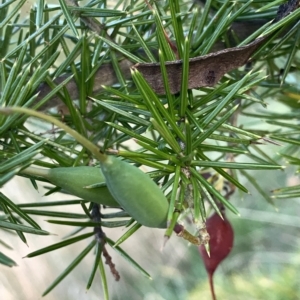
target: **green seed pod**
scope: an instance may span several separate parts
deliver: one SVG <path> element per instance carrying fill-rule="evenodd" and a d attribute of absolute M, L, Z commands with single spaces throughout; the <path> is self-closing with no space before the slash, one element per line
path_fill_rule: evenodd
<path fill-rule="evenodd" d="M 150 177 L 139 169 L 113 156 L 107 156 L 107 158 L 100 163 L 102 171 L 105 177 L 108 189 L 116 200 L 125 211 L 139 223 L 147 227 L 162 228 L 166 228 L 167 224 L 167 216 L 169 207 L 169 203 L 160 188 L 152 181 Z"/>
<path fill-rule="evenodd" d="M 115 200 L 111 194 L 106 186 L 105 182 L 105 178 L 100 169 L 96 167 L 80 166 L 78 167 L 61 167 L 49 169 L 29 168 L 23 171 L 24 174 L 30 174 L 42 177 L 46 179 L 52 183 L 60 187 L 69 193 L 85 200 L 97 203 L 108 206 L 114 207 L 118 207 L 120 206 Z M 86 187 L 96 185 L 97 187 L 86 188 Z M 103 184 L 103 186 L 97 186 Z"/>

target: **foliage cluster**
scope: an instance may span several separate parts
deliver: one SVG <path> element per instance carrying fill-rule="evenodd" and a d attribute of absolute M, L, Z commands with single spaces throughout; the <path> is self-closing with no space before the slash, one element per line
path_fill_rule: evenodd
<path fill-rule="evenodd" d="M 107 154 L 116 155 L 130 163 L 149 170 L 148 174 L 160 186 L 170 203 L 168 221 L 171 225 L 164 234 L 170 238 L 175 222 L 188 218 L 193 219 L 195 231 L 200 229 L 212 210 L 219 212 L 222 206 L 237 215 L 237 209 L 230 203 L 230 197 L 235 190 L 248 194 L 248 188 L 243 182 L 246 177 L 265 200 L 273 204 L 275 198 L 299 197 L 300 186 L 284 187 L 275 191 L 272 196 L 260 187 L 260 181 L 250 175 L 249 170 L 283 170 L 282 161 L 299 166 L 299 95 L 300 85 L 292 81 L 300 67 L 299 44 L 299 8 L 289 12 L 277 22 L 272 22 L 282 1 L 204 1 L 152 1 L 136 0 L 111 2 L 92 0 L 79 6 L 76 1 L 59 0 L 59 5 L 50 5 L 40 0 L 31 9 L 27 18 L 20 19 L 19 11 L 26 1 L 2 0 L 0 7 L 0 82 L 1 106 L 20 106 L 40 110 L 54 106 L 53 97 L 63 103 L 64 114 L 53 112 L 53 117 L 64 122 Z M 125 258 L 145 276 L 151 277 L 131 256 L 123 251 L 119 245 L 141 227 L 123 211 L 107 213 L 96 204 L 81 200 L 40 203 L 15 203 L 0 192 L 0 226 L 2 230 L 13 230 L 25 244 L 27 234 L 49 235 L 34 219 L 34 215 L 51 216 L 55 224 L 75 226 L 69 239 L 31 253 L 27 257 L 40 255 L 85 239 L 92 239 L 87 246 L 49 287 L 44 294 L 48 293 L 69 274 L 91 250 L 95 249 L 95 262 L 86 288 L 91 286 L 98 267 L 100 271 L 105 298 L 109 296 L 101 253 L 117 279 L 118 274 L 104 245 L 104 240 Z M 1 161 L 0 178 L 2 186 L 16 175 L 28 177 L 36 190 L 41 177 L 26 173 L 26 169 L 31 166 L 46 168 L 98 165 L 85 142 L 79 143 L 64 131 L 57 129 L 42 135 L 32 131 L 26 122 L 28 115 L 0 115 Z M 245 46 L 262 36 L 266 37 L 264 43 L 251 54 L 251 60 L 245 66 L 231 69 L 215 86 L 204 86 L 194 90 L 189 89 L 189 60 L 222 49 Z M 164 95 L 157 95 L 142 75 L 133 67 L 129 73 L 129 65 L 160 62 Z M 180 93 L 172 94 L 168 79 L 166 61 L 182 60 Z M 103 235 L 102 227 L 119 227 L 128 226 L 126 233 L 116 242 Z M 0 252 L 0 263 L 13 267 L 16 262 Z M 75 214 L 66 212 L 68 205 L 82 206 L 82 214 Z M 48 197 L 61 189 L 58 185 L 47 192 Z M 133 151 L 127 144 L 134 139 L 138 149 Z M 259 126 L 246 128 L 242 123 L 246 121 Z M 279 105 L 283 106 L 284 114 L 273 108 Z M 73 90 L 77 90 L 76 98 L 78 102 L 74 102 Z M 56 206 L 60 211 L 44 210 Z M 273 154 L 275 144 L 279 155 Z M 297 6 L 298 1 L 289 1 Z M 214 69 L 209 75 L 214 78 Z"/>

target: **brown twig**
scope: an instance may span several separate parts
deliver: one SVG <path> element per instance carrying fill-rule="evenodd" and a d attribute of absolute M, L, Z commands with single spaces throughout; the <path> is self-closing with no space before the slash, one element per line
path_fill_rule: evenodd
<path fill-rule="evenodd" d="M 120 279 L 120 275 L 118 271 L 116 270 L 115 265 L 112 261 L 112 258 L 111 258 L 104 245 L 102 253 L 105 258 L 105 264 L 107 264 L 109 266 L 110 270 L 116 281 L 119 281 Z"/>

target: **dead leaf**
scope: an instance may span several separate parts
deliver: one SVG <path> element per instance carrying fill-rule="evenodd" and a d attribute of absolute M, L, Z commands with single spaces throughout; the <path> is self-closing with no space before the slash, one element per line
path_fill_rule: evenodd
<path fill-rule="evenodd" d="M 197 57 L 189 59 L 189 73 L 188 88 L 191 89 L 216 85 L 218 82 L 226 73 L 243 65 L 247 62 L 253 52 L 264 42 L 265 37 L 256 40 L 246 46 L 230 48 L 212 53 L 207 55 Z M 166 94 L 164 89 L 163 80 L 159 63 L 140 63 L 133 66 L 133 68 L 137 69 L 144 77 L 155 92 L 160 95 Z M 181 81 L 183 64 L 182 59 L 170 62 L 165 62 L 171 94 L 175 94 L 179 92 L 181 87 Z"/>
<path fill-rule="evenodd" d="M 268 36 L 257 39 L 245 46 L 229 48 L 202 56 L 189 59 L 189 68 L 188 89 L 193 89 L 203 87 L 211 87 L 217 84 L 220 79 L 227 73 L 247 63 L 252 54 L 264 43 Z M 131 67 L 138 70 L 144 77 L 155 92 L 160 95 L 166 94 L 165 92 L 161 70 L 159 63 L 139 63 Z M 177 60 L 175 61 L 167 62 L 165 63 L 170 91 L 173 95 L 179 92 L 181 88 L 181 83 L 183 64 L 183 60 Z M 290 0 L 287 4 L 282 4 L 279 8 L 274 23 L 280 20 L 296 9 L 299 5 L 299 0 Z"/>

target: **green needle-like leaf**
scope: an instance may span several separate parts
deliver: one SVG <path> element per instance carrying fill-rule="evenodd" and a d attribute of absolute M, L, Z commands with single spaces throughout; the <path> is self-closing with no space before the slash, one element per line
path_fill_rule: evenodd
<path fill-rule="evenodd" d="M 188 100 L 187 96 L 188 88 L 189 68 L 189 55 L 190 45 L 190 41 L 187 37 L 184 42 L 184 50 L 183 55 L 184 53 L 183 60 L 183 66 L 181 82 L 181 90 L 180 92 L 181 96 L 180 105 L 180 116 L 184 118 L 186 110 L 188 103 L 187 99 Z"/>
<path fill-rule="evenodd" d="M 181 167 L 178 165 L 175 170 L 175 174 L 172 191 L 171 196 L 171 197 L 168 214 L 167 220 L 169 224 L 171 221 L 174 210 L 175 205 L 176 201 L 177 192 L 179 187 L 179 183 L 180 177 Z"/>
<path fill-rule="evenodd" d="M 284 166 L 276 165 L 265 165 L 246 163 L 238 163 L 224 162 L 204 161 L 197 161 L 195 160 L 190 164 L 194 166 L 209 167 L 223 168 L 234 169 L 240 169 L 259 170 L 273 170 L 284 169 Z"/>
<path fill-rule="evenodd" d="M 135 224 L 120 237 L 115 243 L 116 244 L 114 244 L 110 246 L 117 247 L 131 236 L 140 228 L 141 228 L 142 225 L 137 223 Z"/>
<path fill-rule="evenodd" d="M 69 25 L 71 30 L 73 31 L 74 35 L 78 38 L 79 36 L 77 31 L 76 26 L 73 20 L 73 18 L 66 4 L 65 0 L 59 0 L 59 2 L 60 4 L 65 17 Z"/>
<path fill-rule="evenodd" d="M 35 156 L 42 150 L 41 148 L 47 141 L 48 140 L 43 140 L 39 142 L 11 158 L 8 159 L 4 162 L 0 164 L 0 172 L 1 174 L 6 172 L 10 169 L 23 164 L 30 160 Z"/>
<path fill-rule="evenodd" d="M 199 182 L 214 196 L 222 203 L 223 203 L 225 207 L 226 207 L 234 213 L 238 215 L 239 215 L 239 213 L 237 209 L 224 197 L 210 184 L 196 171 L 197 170 L 192 169 L 191 170 L 192 173 Z"/>
<path fill-rule="evenodd" d="M 16 14 L 24 4 L 27 1 L 25 0 L 19 0 L 17 1 L 17 5 L 15 5 L 13 9 L 6 17 L 0 24 L 0 29 L 2 29 Z M 13 1 L 8 1 L 4 4 L 8 5 L 13 2 L 15 2 L 15 0 Z"/>
<path fill-rule="evenodd" d="M 236 106 L 231 109 L 218 121 L 212 125 L 212 126 L 199 136 L 199 138 L 193 143 L 193 147 L 191 148 L 195 149 L 199 145 L 206 139 L 229 118 L 233 113 L 237 110 L 238 106 Z"/>
<path fill-rule="evenodd" d="M 13 230 L 20 231 L 25 233 L 29 233 L 39 235 L 49 235 L 50 233 L 46 231 L 39 229 L 34 228 L 19 224 L 16 224 L 4 221 L 0 221 L 0 227 Z"/>
<path fill-rule="evenodd" d="M 101 281 L 103 289 L 104 296 L 104 300 L 109 300 L 109 295 L 107 279 L 105 269 L 103 263 L 104 262 L 100 259 L 98 264 L 101 278 Z"/>
<path fill-rule="evenodd" d="M 260 187 L 260 186 L 255 178 L 245 171 L 244 170 L 240 170 L 240 171 L 247 179 L 255 188 L 259 193 L 267 202 L 271 204 L 275 207 L 276 207 L 274 202 L 273 200 L 264 189 Z"/>
<path fill-rule="evenodd" d="M 47 222 L 54 224 L 64 225 L 71 226 L 90 227 L 101 226 L 111 228 L 113 228 L 125 226 L 127 225 L 128 221 L 123 221 L 105 222 L 98 222 L 100 223 L 92 222 L 75 222 L 52 220 L 47 220 Z"/>
<path fill-rule="evenodd" d="M 108 17 L 121 16 L 126 15 L 126 12 L 122 11 L 115 10 L 111 9 L 93 8 L 85 7 L 77 7 L 75 6 L 69 9 L 73 12 L 79 12 L 81 17 Z"/>
<path fill-rule="evenodd" d="M 27 222 L 35 228 L 37 229 L 41 229 L 41 227 L 31 218 L 21 209 L 16 205 L 8 198 L 1 192 L 0 193 L 0 202 L 5 204 L 6 205 L 13 211 L 17 214 Z"/>
<path fill-rule="evenodd" d="M 16 262 L 1 252 L 0 253 L 0 264 L 2 264 L 9 267 L 17 266 Z"/>
<path fill-rule="evenodd" d="M 116 243 L 110 239 L 108 238 L 106 238 L 107 243 L 111 246 L 126 260 L 136 269 L 143 275 L 149 279 L 152 279 L 150 275 L 136 262 L 123 250 L 118 246 L 115 246 Z"/>
<path fill-rule="evenodd" d="M 24 257 L 28 257 L 28 258 L 37 256 L 62 248 L 77 242 L 90 237 L 95 234 L 92 232 L 91 232 L 66 240 L 63 241 L 46 247 L 30 253 Z"/>
<path fill-rule="evenodd" d="M 100 269 L 100 265 L 101 257 L 103 247 L 104 246 L 99 243 L 96 244 L 95 259 L 94 264 L 92 270 L 87 284 L 86 289 L 89 290 L 93 282 L 96 272 L 98 268 L 98 265 Z M 102 277 L 101 275 L 101 280 L 103 280 Z"/>
<path fill-rule="evenodd" d="M 97 241 L 93 240 L 76 258 L 63 272 L 56 279 L 46 290 L 43 294 L 42 296 L 44 296 L 46 295 L 54 288 L 71 272 L 81 261 L 94 247 Z"/>

